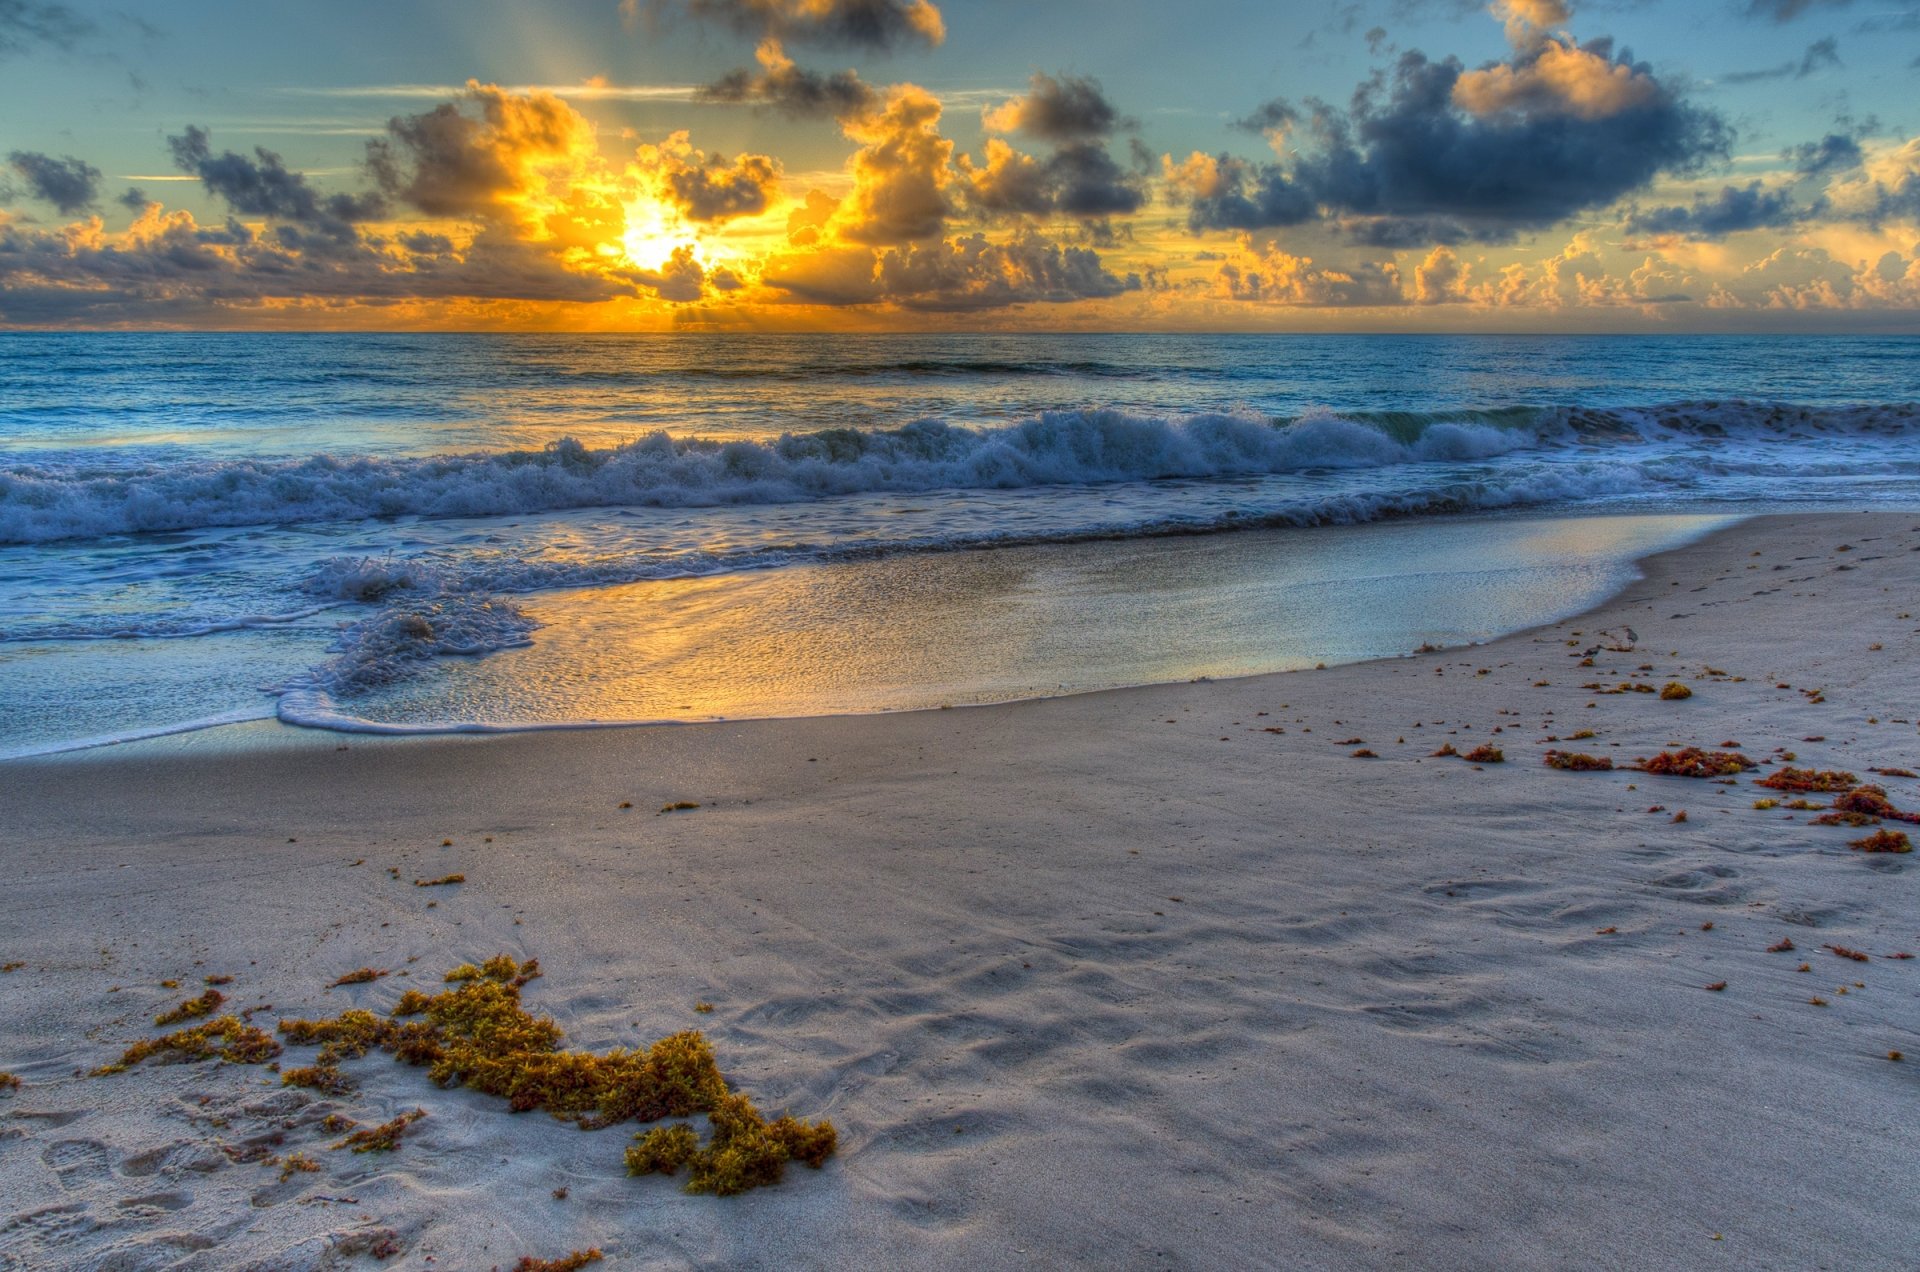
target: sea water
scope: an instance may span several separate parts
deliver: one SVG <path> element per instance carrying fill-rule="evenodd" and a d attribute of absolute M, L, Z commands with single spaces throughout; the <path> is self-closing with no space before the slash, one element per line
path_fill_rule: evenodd
<path fill-rule="evenodd" d="M 0 336 L 0 756 L 259 717 L 340 729 L 439 730 L 901 709 L 1315 665 L 1487 638 L 1592 605 L 1632 576 L 1631 560 L 1761 508 L 1920 508 L 1920 340 L 1908 337 L 662 336 L 12 333 Z"/>

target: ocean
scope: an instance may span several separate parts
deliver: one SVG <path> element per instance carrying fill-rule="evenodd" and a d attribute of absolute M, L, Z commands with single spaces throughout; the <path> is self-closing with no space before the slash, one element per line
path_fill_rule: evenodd
<path fill-rule="evenodd" d="M 1477 641 L 1585 609 L 1631 579 L 1633 559 L 1766 509 L 1920 507 L 1920 337 L 1046 336 L 70 334 L 0 334 L 0 756 L 36 753 L 258 718 L 339 730 L 446 731 L 910 709 L 1283 669 Z"/>

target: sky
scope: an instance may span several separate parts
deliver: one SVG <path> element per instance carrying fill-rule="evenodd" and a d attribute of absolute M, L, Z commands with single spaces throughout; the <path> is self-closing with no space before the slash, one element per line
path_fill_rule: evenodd
<path fill-rule="evenodd" d="M 0 0 L 0 328 L 544 330 L 1920 331 L 1920 0 L 1356 0 L 1308 4 L 1240 0 L 335 0 L 323 5 L 265 0 Z"/>

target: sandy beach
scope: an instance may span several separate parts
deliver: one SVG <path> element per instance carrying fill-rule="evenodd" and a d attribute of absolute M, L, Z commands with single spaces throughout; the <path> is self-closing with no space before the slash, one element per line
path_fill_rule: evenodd
<path fill-rule="evenodd" d="M 0 1099 L 0 1268 L 490 1268 L 597 1246 L 607 1267 L 1164 1268 L 1912 1268 L 1920 1222 L 1920 959 L 1912 857 L 1850 850 L 1870 829 L 1824 826 L 1755 780 L 1785 764 L 1856 772 L 1902 809 L 1920 808 L 1920 524 L 1909 514 L 1762 516 L 1642 564 L 1645 577 L 1595 612 L 1483 646 L 1316 671 L 914 714 L 460 738 L 384 739 L 254 726 L 0 766 L 0 1067 L 22 1083 Z M 703 1029 L 728 1079 L 767 1112 L 833 1120 L 840 1148 L 824 1167 L 737 1197 L 696 1196 L 622 1168 L 632 1123 L 587 1132 L 372 1054 L 344 1066 L 359 1090 L 329 1098 L 248 1064 L 146 1064 L 91 1078 L 211 975 L 256 1024 L 392 1006 L 403 990 L 499 953 L 541 961 L 524 1001 L 595 1052 Z M 1678 746 L 1737 749 L 1759 763 L 1730 782 L 1547 767 L 1552 747 L 1630 762 Z M 427 1114 L 391 1154 L 335 1152 L 329 1113 L 372 1125 L 417 1107 Z M 1485 744 L 1505 753 L 1499 764 L 1432 754 Z M 330 989 L 362 966 L 392 974 Z M 284 1172 L 296 1151 L 321 1169 Z"/>

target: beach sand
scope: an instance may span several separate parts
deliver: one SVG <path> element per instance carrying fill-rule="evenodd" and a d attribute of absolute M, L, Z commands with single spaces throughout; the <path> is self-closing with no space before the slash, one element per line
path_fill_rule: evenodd
<path fill-rule="evenodd" d="M 0 766 L 0 964 L 1 1066 L 25 1084 L 0 1100 L 0 1268 L 487 1268 L 599 1246 L 609 1267 L 1911 1268 L 1920 1231 L 1920 958 L 1920 913 L 1912 858 L 1849 851 L 1863 831 L 1810 825 L 1814 812 L 1754 808 L 1779 749 L 1883 783 L 1901 808 L 1920 807 L 1920 780 L 1868 772 L 1920 765 L 1920 517 L 1881 513 L 1761 517 L 1644 564 L 1645 577 L 1596 612 L 1484 646 L 1318 671 L 917 714 L 463 738 L 377 740 L 263 726 Z M 211 974 L 258 1023 L 390 1004 L 457 963 L 503 952 L 542 961 L 525 1001 L 593 1050 L 702 1028 L 730 1080 L 766 1110 L 835 1121 L 841 1150 L 824 1168 L 736 1198 L 696 1196 L 621 1168 L 632 1125 L 585 1132 L 373 1055 L 346 1066 L 361 1090 L 325 1099 L 253 1067 L 186 1063 L 89 1078 Z M 1765 765 L 1734 783 L 1546 768 L 1550 745 L 1629 760 L 1672 745 L 1734 742 Z M 332 1152 L 318 1119 L 335 1111 L 369 1124 L 418 1106 L 428 1113 L 393 1154 Z M 1687 684 L 1686 701 L 1581 686 Z M 1484 743 L 1505 751 L 1498 765 L 1430 755 Z M 322 1166 L 282 1181 L 275 1159 L 298 1149 Z M 327 986 L 362 965 L 394 974 L 350 989 Z M 1582 654 L 1628 625 L 1636 647 Z"/>

